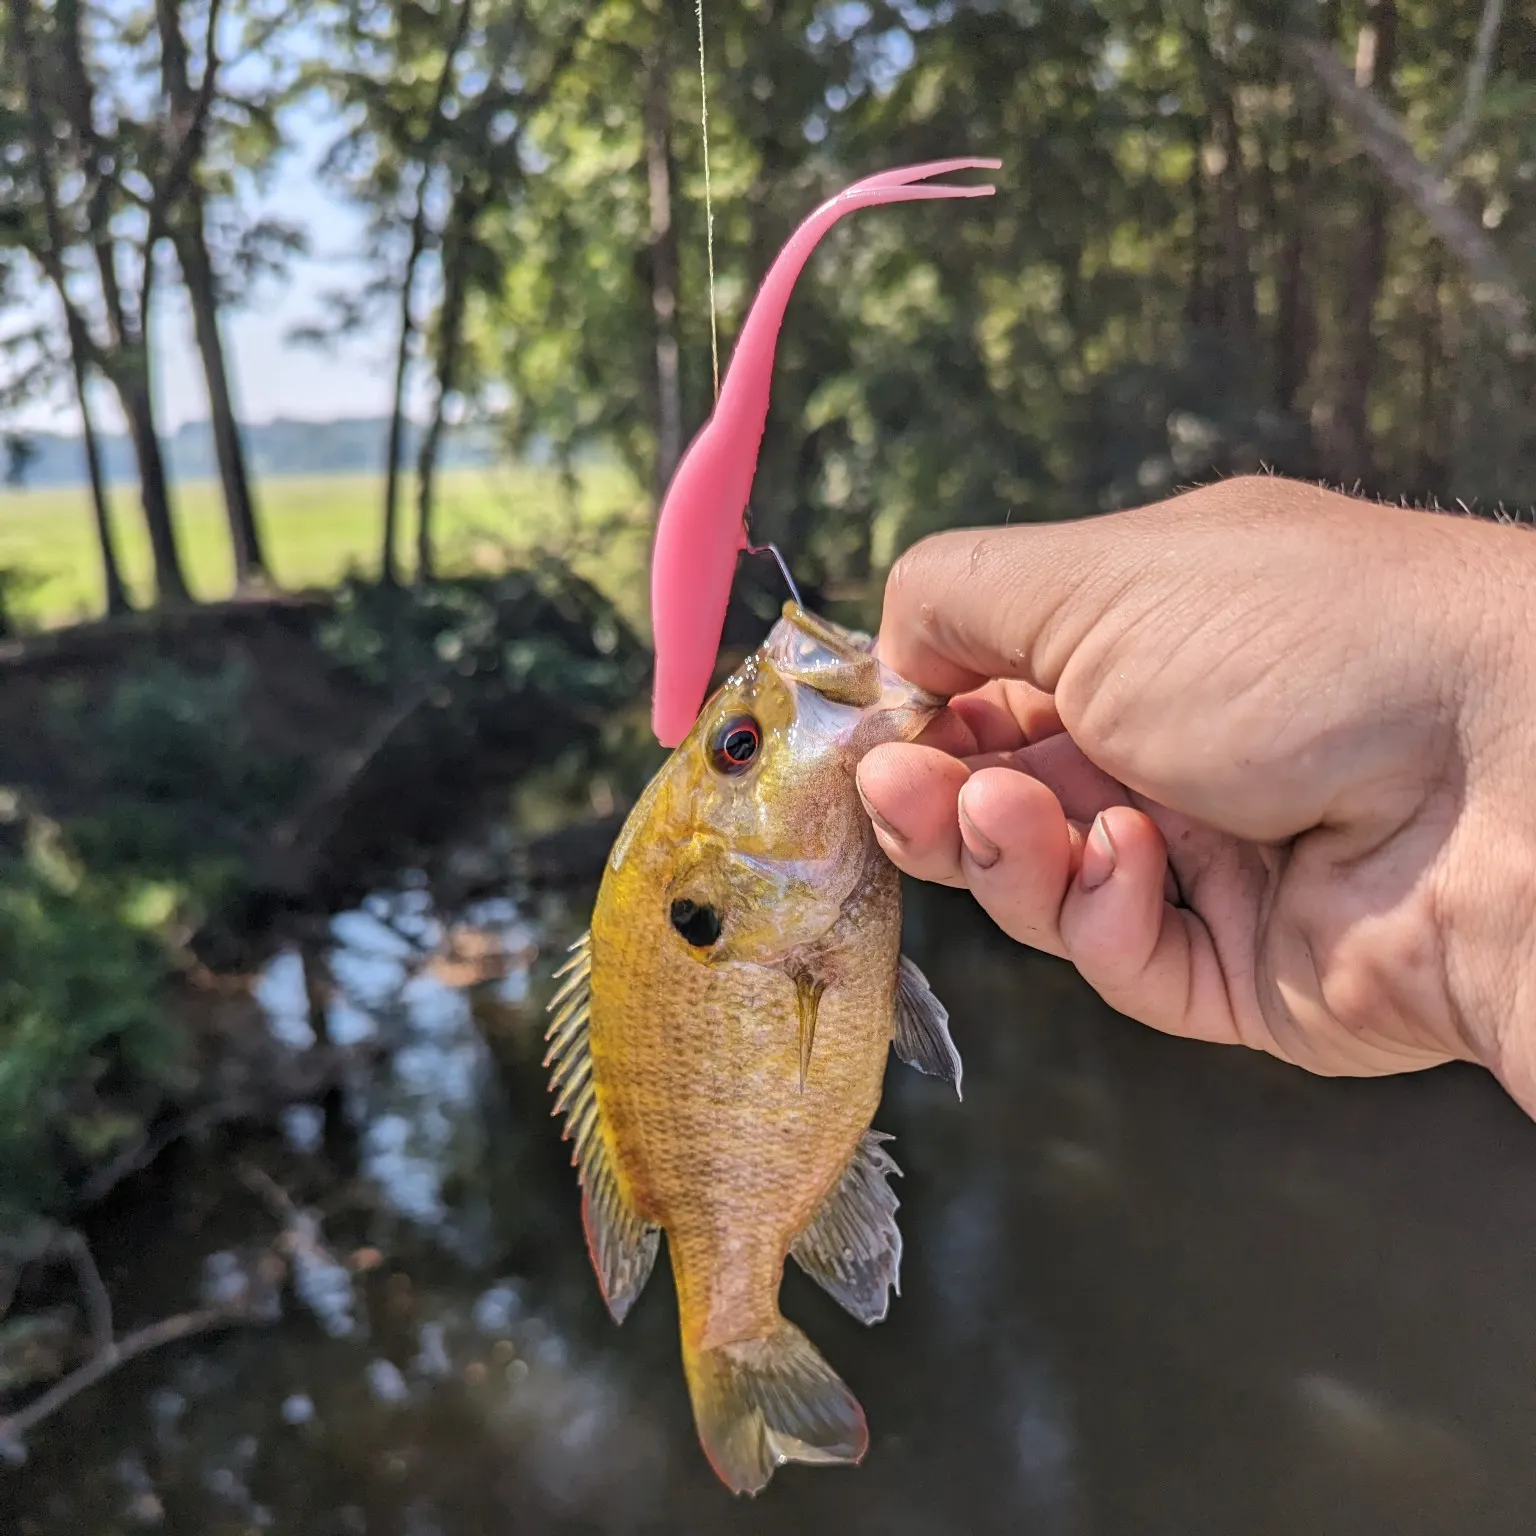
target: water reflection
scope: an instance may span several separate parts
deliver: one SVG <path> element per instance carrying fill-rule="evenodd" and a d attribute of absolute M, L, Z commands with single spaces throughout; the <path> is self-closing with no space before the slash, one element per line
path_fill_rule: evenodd
<path fill-rule="evenodd" d="M 913 904 L 909 947 L 951 1009 L 967 1069 L 963 1105 L 942 1085 L 895 1066 L 877 1125 L 894 1133 L 906 1250 L 902 1294 L 884 1325 L 864 1331 L 792 1270 L 784 1302 L 866 1404 L 873 1446 L 862 1470 L 787 1469 L 755 1504 L 729 1500 L 697 1450 L 679 1367 L 671 1286 L 662 1271 L 622 1330 L 603 1313 L 583 1250 L 573 1175 L 537 1069 L 548 971 L 581 922 L 581 907 L 523 895 L 444 912 L 418 875 L 335 920 L 321 945 L 277 956 L 257 986 L 269 1029 L 288 1051 L 355 1044 L 359 1063 L 338 1105 L 292 1111 L 269 1142 L 241 1149 L 292 1191 L 292 1282 L 278 1326 L 205 1340 L 124 1370 L 49 1425 L 23 1470 L 0 1477 L 0 1531 L 25 1536 L 94 1536 L 155 1528 L 195 1536 L 482 1536 L 550 1532 L 986 1533 L 1412 1536 L 1536 1529 L 1536 1133 L 1476 1073 L 1453 1071 L 1393 1084 L 1316 1083 L 1263 1061 L 1161 1039 L 1113 1018 L 1055 963 L 1023 958 L 950 893 L 923 892 Z M 185 1303 L 203 1288 L 249 1283 L 252 1232 L 274 1220 L 236 1179 L 229 1148 L 187 1153 L 158 1186 L 125 1197 L 107 1216 L 112 1286 L 145 1317 Z"/>

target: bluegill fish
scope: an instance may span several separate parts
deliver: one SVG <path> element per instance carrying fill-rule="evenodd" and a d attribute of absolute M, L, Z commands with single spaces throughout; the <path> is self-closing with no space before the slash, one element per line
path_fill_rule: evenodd
<path fill-rule="evenodd" d="M 960 1088 L 961 1066 L 942 1007 L 915 966 L 900 954 L 901 886 L 859 803 L 853 770 L 875 744 L 914 738 L 942 704 L 883 668 L 868 641 L 787 604 L 765 643 L 715 695 L 629 815 L 607 862 L 588 934 L 574 947 L 549 1030 L 551 1081 L 579 1171 L 588 1247 L 609 1312 L 622 1322 L 647 1281 L 665 1231 L 679 1303 L 683 1363 L 702 1445 L 717 1474 L 736 1492 L 758 1492 L 782 1462 L 855 1463 L 868 1449 L 866 1421 L 856 1398 L 777 1305 L 785 1258 L 790 1255 L 850 1313 L 868 1324 L 884 1318 L 902 1252 L 886 1137 L 871 1129 L 889 1051 Z"/>

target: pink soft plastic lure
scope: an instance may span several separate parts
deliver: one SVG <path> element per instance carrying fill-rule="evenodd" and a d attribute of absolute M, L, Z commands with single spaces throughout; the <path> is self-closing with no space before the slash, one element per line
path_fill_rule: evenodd
<path fill-rule="evenodd" d="M 777 338 L 794 283 L 817 242 L 845 213 L 860 207 L 896 202 L 992 195 L 993 185 L 913 184 L 952 171 L 1000 168 L 997 159 L 956 158 L 890 170 L 857 182 L 817 208 L 791 235 L 764 279 L 738 339 L 713 414 L 689 446 L 672 479 L 659 515 L 651 571 L 651 609 L 655 654 L 652 726 L 661 745 L 674 748 L 686 737 L 704 701 L 719 646 L 737 557 L 748 544 L 745 517 L 766 421 Z"/>

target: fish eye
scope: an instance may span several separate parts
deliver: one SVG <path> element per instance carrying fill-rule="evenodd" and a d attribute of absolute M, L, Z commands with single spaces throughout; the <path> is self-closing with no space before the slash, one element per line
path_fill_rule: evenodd
<path fill-rule="evenodd" d="M 711 746 L 711 760 L 716 771 L 726 775 L 739 775 L 755 760 L 761 745 L 761 727 L 751 715 L 740 714 L 728 717 L 716 728 Z"/>
<path fill-rule="evenodd" d="M 684 898 L 671 902 L 669 915 L 671 924 L 692 948 L 709 949 L 719 938 L 722 926 L 720 915 L 714 907 Z"/>

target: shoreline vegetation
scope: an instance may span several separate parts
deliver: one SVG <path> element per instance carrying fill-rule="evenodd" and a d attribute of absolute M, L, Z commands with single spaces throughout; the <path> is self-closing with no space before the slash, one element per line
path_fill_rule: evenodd
<path fill-rule="evenodd" d="M 137 1353 L 210 1329 L 261 1321 L 269 1304 L 254 1297 L 184 1310 L 120 1337 L 81 1221 L 177 1145 L 272 1124 L 294 1104 L 322 1105 L 359 1071 L 360 1051 L 325 1042 L 298 1056 L 276 1048 L 252 989 L 263 965 L 282 944 L 313 942 L 333 914 L 479 824 L 498 832 L 501 856 L 467 881 L 494 893 L 514 877 L 547 885 L 585 876 L 607 848 L 604 836 L 572 837 L 584 823 L 611 836 L 615 782 L 642 779 L 653 751 L 634 701 L 644 696 L 649 654 L 617 606 L 560 558 L 505 550 L 499 572 L 441 576 L 430 585 L 394 588 L 349 577 L 332 590 L 175 606 L 0 641 L 0 1411 L 0 1459 L 37 1423 Z M 293 1222 L 279 1210 L 281 1234 L 249 1275 L 269 1289 L 280 1282 Z M 75 1306 L 75 1323 L 43 1350 L 37 1328 L 61 1302 Z M 506 840 L 515 819 L 527 835 Z"/>

